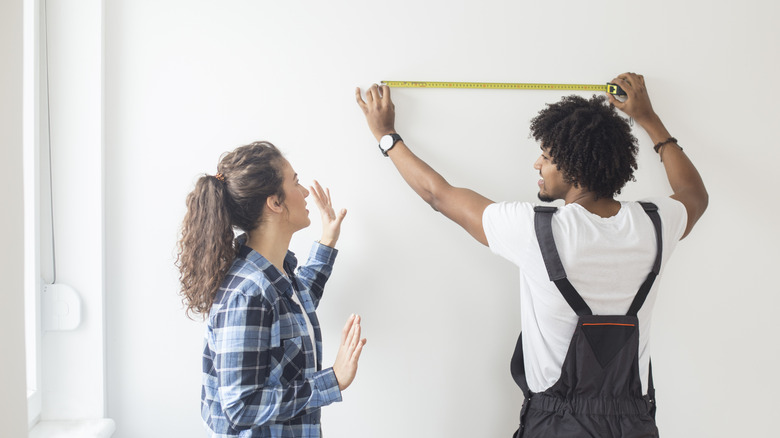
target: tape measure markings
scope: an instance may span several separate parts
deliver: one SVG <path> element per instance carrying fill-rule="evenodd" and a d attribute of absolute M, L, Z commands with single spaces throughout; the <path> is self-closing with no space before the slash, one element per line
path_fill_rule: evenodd
<path fill-rule="evenodd" d="M 604 85 L 586 84 L 556 84 L 534 83 L 496 83 L 474 82 L 439 82 L 417 81 L 381 81 L 382 84 L 394 88 L 447 88 L 470 89 L 503 89 L 526 90 L 564 90 L 587 91 L 601 91 L 617 95 L 625 95 L 625 92 L 617 85 L 608 83 Z"/>

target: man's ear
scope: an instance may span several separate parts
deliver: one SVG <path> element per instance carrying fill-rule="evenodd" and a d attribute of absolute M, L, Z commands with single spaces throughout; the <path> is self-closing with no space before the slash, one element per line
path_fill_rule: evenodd
<path fill-rule="evenodd" d="M 283 212 L 284 208 L 283 204 L 279 200 L 278 195 L 273 195 L 266 198 L 266 205 L 269 210 L 270 211 L 278 214 Z"/>

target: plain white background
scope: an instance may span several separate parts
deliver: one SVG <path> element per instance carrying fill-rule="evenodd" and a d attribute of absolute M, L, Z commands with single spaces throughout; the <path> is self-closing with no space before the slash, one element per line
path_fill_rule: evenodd
<path fill-rule="evenodd" d="M 117 421 L 116 437 L 194 437 L 203 435 L 199 414 L 200 364 L 204 324 L 186 319 L 178 291 L 175 248 L 185 197 L 201 173 L 214 173 L 221 153 L 255 140 L 269 140 L 283 150 L 305 183 L 316 178 L 331 189 L 335 204 L 349 210 L 338 246 L 341 252 L 318 314 L 323 326 L 326 364 L 333 361 L 341 326 L 352 311 L 363 315 L 367 344 L 355 383 L 344 394 L 344 402 L 323 409 L 323 428 L 329 437 L 509 437 L 516 427 L 522 396 L 509 375 L 509 361 L 519 329 L 517 270 L 426 206 L 402 181 L 388 159 L 381 156 L 354 99 L 354 89 L 383 80 L 604 83 L 626 70 L 644 74 L 656 109 L 700 171 L 710 193 L 710 208 L 692 234 L 680 245 L 664 276 L 653 326 L 653 359 L 659 403 L 658 424 L 665 437 L 770 436 L 773 432 L 779 349 L 773 329 L 780 303 L 775 278 L 779 239 L 774 193 L 777 163 L 779 6 L 771 1 L 426 1 L 115 1 L 104 4 L 105 256 L 108 416 Z M 535 200 L 538 145 L 528 137 L 528 122 L 540 108 L 568 93 L 530 91 L 394 90 L 398 130 L 413 150 L 456 185 L 469 187 L 494 200 Z M 624 190 L 621 200 L 671 193 L 648 137 L 636 126 L 641 149 L 638 179 Z M 315 207 L 312 226 L 295 237 L 291 249 L 303 259 L 320 229 Z"/>

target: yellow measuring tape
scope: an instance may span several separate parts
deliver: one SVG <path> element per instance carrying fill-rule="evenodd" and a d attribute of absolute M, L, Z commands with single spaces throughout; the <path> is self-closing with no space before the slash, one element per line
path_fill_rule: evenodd
<path fill-rule="evenodd" d="M 414 81 L 381 81 L 382 84 L 394 88 L 441 88 L 474 89 L 500 89 L 523 90 L 564 90 L 587 91 L 601 91 L 616 95 L 626 95 L 624 91 L 618 85 L 609 83 L 604 85 L 586 84 L 555 84 L 533 83 L 496 83 L 474 82 L 436 82 Z"/>

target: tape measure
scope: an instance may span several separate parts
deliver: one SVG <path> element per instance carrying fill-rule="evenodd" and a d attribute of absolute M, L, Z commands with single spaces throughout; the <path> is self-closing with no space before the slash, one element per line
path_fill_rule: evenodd
<path fill-rule="evenodd" d="M 554 84 L 532 83 L 495 83 L 473 82 L 432 82 L 410 81 L 381 81 L 382 84 L 394 88 L 446 88 L 469 89 L 500 89 L 523 90 L 564 90 L 587 91 L 600 91 L 615 95 L 624 96 L 626 95 L 625 91 L 616 84 L 608 83 L 605 85 L 583 84 Z"/>

